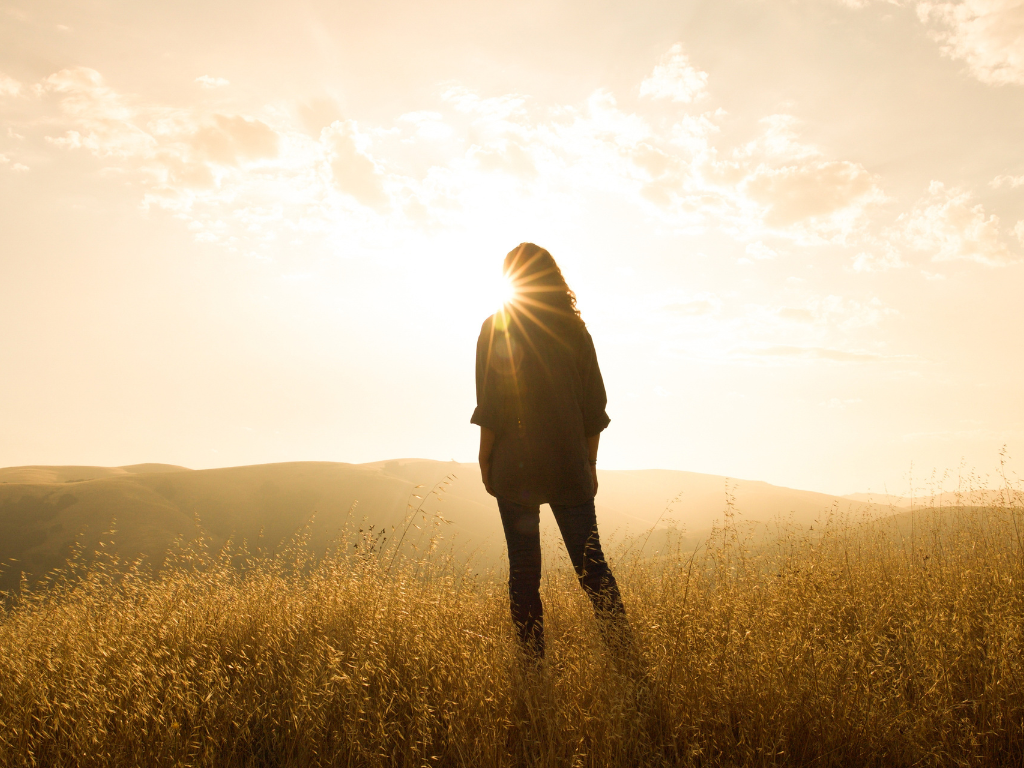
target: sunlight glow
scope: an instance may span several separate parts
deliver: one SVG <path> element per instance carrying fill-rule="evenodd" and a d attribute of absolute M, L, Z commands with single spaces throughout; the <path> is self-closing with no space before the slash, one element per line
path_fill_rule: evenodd
<path fill-rule="evenodd" d="M 495 289 L 497 301 L 495 303 L 497 306 L 502 307 L 512 302 L 516 294 L 516 290 L 511 280 L 506 276 L 502 276 Z"/>

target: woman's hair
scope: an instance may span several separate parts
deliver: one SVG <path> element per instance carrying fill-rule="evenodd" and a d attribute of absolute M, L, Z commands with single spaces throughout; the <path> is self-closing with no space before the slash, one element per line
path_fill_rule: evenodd
<path fill-rule="evenodd" d="M 516 301 L 527 317 L 533 316 L 542 324 L 568 325 L 580 328 L 585 327 L 576 304 L 576 295 L 568 286 L 559 267 L 548 251 L 532 243 L 522 243 L 505 256 L 503 272 L 514 288 L 516 295 Z"/>

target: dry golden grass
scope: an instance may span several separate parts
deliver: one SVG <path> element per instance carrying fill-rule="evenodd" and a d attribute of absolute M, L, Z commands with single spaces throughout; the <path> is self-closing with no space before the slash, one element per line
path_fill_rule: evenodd
<path fill-rule="evenodd" d="M 501 576 L 473 578 L 439 552 L 393 557 L 398 542 L 368 531 L 316 562 L 309 562 L 300 540 L 285 557 L 263 558 L 186 548 L 156 577 L 108 558 L 21 596 L 0 617 L 0 766 L 370 766 L 885 765 L 1021 765 L 1024 761 L 1024 561 L 1018 504 L 992 508 L 958 506 L 882 523 L 859 523 L 833 518 L 811 533 L 783 532 L 773 542 L 749 548 L 733 514 L 704 548 L 613 561 L 637 638 L 641 668 L 618 668 L 597 639 L 595 619 L 571 572 L 549 558 L 544 587 L 549 651 L 546 663 L 534 669 L 516 655 Z"/>

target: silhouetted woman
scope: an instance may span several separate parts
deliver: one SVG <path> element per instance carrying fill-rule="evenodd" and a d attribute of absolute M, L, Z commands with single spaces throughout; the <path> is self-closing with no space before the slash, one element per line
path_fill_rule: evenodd
<path fill-rule="evenodd" d="M 576 298 L 549 252 L 531 243 L 523 243 L 506 255 L 503 272 L 514 288 L 514 298 L 483 324 L 477 346 L 476 369 L 477 407 L 470 421 L 481 427 L 479 461 L 485 489 L 497 499 L 508 549 L 511 614 L 520 639 L 528 651 L 540 656 L 544 654 L 543 617 L 539 588 L 541 569 L 539 504 L 550 504 L 581 586 L 594 603 L 606 642 L 619 651 L 632 642 L 618 587 L 601 550 L 593 501 L 598 487 L 596 464 L 600 434 L 610 422 L 605 410 L 606 394 L 593 343 L 576 307 Z"/>

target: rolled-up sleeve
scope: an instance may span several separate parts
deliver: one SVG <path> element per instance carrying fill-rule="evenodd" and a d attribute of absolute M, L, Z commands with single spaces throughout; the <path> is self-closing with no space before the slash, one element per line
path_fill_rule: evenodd
<path fill-rule="evenodd" d="M 583 397 L 582 408 L 584 427 L 586 436 L 590 437 L 603 431 L 611 422 L 606 412 L 607 397 L 593 342 L 589 332 L 584 331 L 584 341 L 580 363 L 580 371 L 583 387 Z"/>
<path fill-rule="evenodd" d="M 483 325 L 478 339 L 476 357 L 476 386 L 477 404 L 470 421 L 474 424 L 498 432 L 500 424 L 498 394 L 493 374 L 489 375 L 489 356 L 492 344 L 492 322 L 489 318 Z"/>

